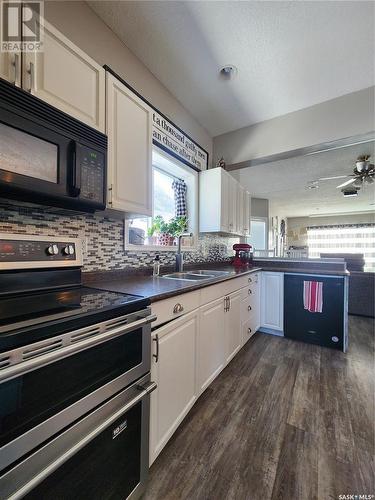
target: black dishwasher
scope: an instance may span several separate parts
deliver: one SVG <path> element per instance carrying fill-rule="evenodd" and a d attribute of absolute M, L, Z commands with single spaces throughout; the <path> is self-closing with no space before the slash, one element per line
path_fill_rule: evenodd
<path fill-rule="evenodd" d="M 345 351 L 347 343 L 347 286 L 346 277 L 332 276 L 292 274 L 284 274 L 284 337 L 333 348 Z M 322 312 L 310 312 L 304 308 L 304 281 L 316 281 L 322 283 L 323 297 L 323 305 Z"/>

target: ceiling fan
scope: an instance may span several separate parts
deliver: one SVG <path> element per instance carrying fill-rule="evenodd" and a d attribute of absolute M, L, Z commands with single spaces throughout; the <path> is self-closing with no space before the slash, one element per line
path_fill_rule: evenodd
<path fill-rule="evenodd" d="M 343 188 L 352 184 L 353 184 L 353 188 L 360 189 L 365 183 L 370 184 L 374 183 L 375 172 L 375 168 L 374 164 L 370 163 L 370 155 L 362 155 L 357 158 L 353 171 L 353 174 L 344 175 L 328 177 L 323 177 L 309 183 L 308 187 L 311 189 L 318 187 L 318 182 L 323 181 L 338 179 L 343 179 L 350 178 L 335 188 Z"/>

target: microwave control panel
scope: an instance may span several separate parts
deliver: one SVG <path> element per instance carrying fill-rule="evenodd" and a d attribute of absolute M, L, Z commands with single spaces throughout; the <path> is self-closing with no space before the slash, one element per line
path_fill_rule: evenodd
<path fill-rule="evenodd" d="M 80 198 L 96 203 L 102 204 L 106 201 L 104 200 L 105 186 L 105 155 L 102 153 L 91 148 L 79 144 L 77 147 L 77 160 L 80 164 L 81 179 L 80 180 Z"/>

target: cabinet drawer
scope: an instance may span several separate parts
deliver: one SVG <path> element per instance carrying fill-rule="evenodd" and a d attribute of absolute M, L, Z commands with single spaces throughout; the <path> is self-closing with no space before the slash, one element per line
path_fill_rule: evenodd
<path fill-rule="evenodd" d="M 241 301 L 241 318 L 243 322 L 244 319 L 247 320 L 251 314 L 254 314 L 256 307 L 256 305 L 251 297 Z"/>
<path fill-rule="evenodd" d="M 249 298 L 253 299 L 253 300 L 259 296 L 259 284 L 255 284 L 251 283 L 245 287 L 241 289 L 241 296 L 242 300 Z"/>
<path fill-rule="evenodd" d="M 242 334 L 243 344 L 244 344 L 255 334 L 256 330 L 255 320 L 252 315 L 242 326 Z"/>
<path fill-rule="evenodd" d="M 153 327 L 161 324 L 178 317 L 199 307 L 200 299 L 200 290 L 195 291 L 183 294 L 153 303 L 151 306 L 153 314 L 156 314 L 157 320 L 153 323 Z"/>

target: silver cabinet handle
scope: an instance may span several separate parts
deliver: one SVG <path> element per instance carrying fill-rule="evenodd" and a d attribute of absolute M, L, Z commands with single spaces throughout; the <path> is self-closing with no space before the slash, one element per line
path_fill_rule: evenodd
<path fill-rule="evenodd" d="M 251 295 L 252 294 L 252 290 L 250 289 L 248 289 L 248 295 Z"/>
<path fill-rule="evenodd" d="M 159 338 L 158 334 L 155 334 L 155 337 L 152 339 L 155 343 L 156 341 L 156 354 L 151 355 L 155 358 L 155 363 L 157 363 L 159 359 Z"/>
<path fill-rule="evenodd" d="M 252 278 L 249 277 L 248 280 L 249 284 L 250 283 L 252 282 Z"/>
<path fill-rule="evenodd" d="M 252 309 L 251 305 L 248 306 L 248 311 L 251 311 Z"/>
<path fill-rule="evenodd" d="M 30 62 L 29 65 L 29 69 L 28 71 L 30 79 L 30 85 L 29 92 L 33 92 L 31 91 L 35 90 L 35 66 L 33 62 Z"/>
<path fill-rule="evenodd" d="M 252 333 L 252 329 L 249 327 L 248 329 L 248 333 L 251 334 Z"/>
<path fill-rule="evenodd" d="M 224 299 L 224 312 L 227 312 L 228 308 L 227 310 L 227 301 L 228 297 L 225 296 Z"/>
<path fill-rule="evenodd" d="M 15 53 L 14 55 L 14 59 L 12 63 L 12 65 L 14 68 L 14 79 L 13 83 L 16 85 L 18 81 L 19 60 L 19 54 Z"/>
<path fill-rule="evenodd" d="M 178 303 L 174 306 L 173 311 L 174 315 L 175 314 L 183 312 L 184 308 L 182 305 L 183 304 Z"/>
<path fill-rule="evenodd" d="M 231 306 L 231 299 L 229 295 L 228 297 L 228 312 L 230 310 Z"/>

